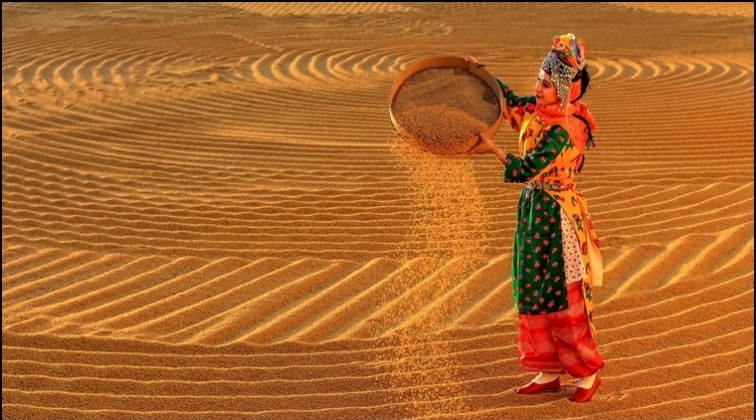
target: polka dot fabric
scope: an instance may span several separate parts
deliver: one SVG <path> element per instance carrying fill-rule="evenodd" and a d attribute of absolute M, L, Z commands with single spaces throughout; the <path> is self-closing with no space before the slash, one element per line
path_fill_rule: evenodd
<path fill-rule="evenodd" d="M 587 273 L 583 264 L 580 252 L 580 247 L 578 241 L 578 237 L 572 224 L 570 223 L 561 223 L 563 250 L 563 255 L 566 280 L 568 284 L 581 281 L 587 277 Z M 561 213 L 562 220 L 569 220 L 563 209 Z"/>

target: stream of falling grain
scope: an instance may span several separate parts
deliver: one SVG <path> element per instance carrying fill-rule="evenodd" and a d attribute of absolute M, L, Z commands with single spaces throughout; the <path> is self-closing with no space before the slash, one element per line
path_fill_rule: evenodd
<path fill-rule="evenodd" d="M 391 344 L 390 359 L 385 362 L 391 369 L 390 384 L 401 407 L 411 407 L 408 417 L 467 412 L 465 383 L 458 376 L 459 367 L 447 341 L 438 338 L 454 315 L 466 302 L 465 279 L 477 270 L 484 259 L 489 236 L 488 229 L 490 225 L 482 197 L 474 176 L 472 159 L 467 157 L 442 157 L 419 150 L 394 133 L 390 140 L 391 152 L 407 177 L 414 193 L 411 208 L 413 227 L 405 242 L 399 245 L 399 259 L 405 262 L 420 257 L 425 257 L 440 261 L 442 268 L 431 274 L 405 270 L 404 277 L 393 290 L 386 290 L 384 306 L 395 301 L 393 314 L 389 314 L 386 324 L 392 326 L 387 335 Z M 453 288 L 455 297 L 440 308 L 433 305 Z"/>

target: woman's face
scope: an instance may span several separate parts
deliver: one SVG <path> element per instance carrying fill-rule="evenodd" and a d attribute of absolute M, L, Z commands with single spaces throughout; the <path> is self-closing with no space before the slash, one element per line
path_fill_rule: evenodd
<path fill-rule="evenodd" d="M 556 104 L 559 100 L 557 91 L 551 80 L 551 76 L 543 70 L 540 70 L 535 87 L 535 93 L 537 100 L 537 104 L 542 106 Z"/>

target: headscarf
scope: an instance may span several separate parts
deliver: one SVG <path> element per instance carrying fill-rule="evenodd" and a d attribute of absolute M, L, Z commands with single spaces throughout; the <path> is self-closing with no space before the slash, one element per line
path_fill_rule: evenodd
<path fill-rule="evenodd" d="M 558 103 L 550 105 L 536 105 L 536 114 L 543 125 L 560 124 L 567 130 L 572 140 L 582 153 L 587 143 L 593 145 L 592 134 L 596 127 L 596 123 L 586 104 L 578 100 L 581 94 L 582 82 L 581 77 L 576 77 L 580 71 L 584 71 L 587 51 L 585 44 L 581 39 L 577 39 L 572 33 L 559 36 L 555 36 L 552 47 L 541 65 L 541 69 L 549 73 L 560 99 Z"/>

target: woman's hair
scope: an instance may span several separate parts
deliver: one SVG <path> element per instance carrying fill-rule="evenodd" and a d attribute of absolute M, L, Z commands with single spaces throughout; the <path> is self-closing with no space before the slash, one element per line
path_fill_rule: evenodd
<path fill-rule="evenodd" d="M 579 96 L 574 100 L 576 101 L 580 99 L 585 93 L 590 82 L 590 75 L 588 71 L 588 66 L 586 65 L 583 69 L 579 71 L 573 79 L 573 81 L 581 80 L 581 91 Z M 578 115 L 574 114 L 573 115 L 584 123 L 585 123 L 587 130 L 587 137 L 586 146 L 589 150 L 591 146 L 595 147 L 595 143 L 593 139 L 592 129 L 591 131 L 590 125 L 586 119 Z M 584 163 L 582 161 L 578 168 L 578 172 L 580 172 Z"/>
<path fill-rule="evenodd" d="M 573 79 L 573 81 L 581 80 L 581 92 L 579 96 L 575 100 L 579 100 L 585 93 L 587 89 L 590 82 L 590 74 L 588 71 L 588 67 L 586 64 L 583 69 L 578 71 L 578 72 Z"/>

